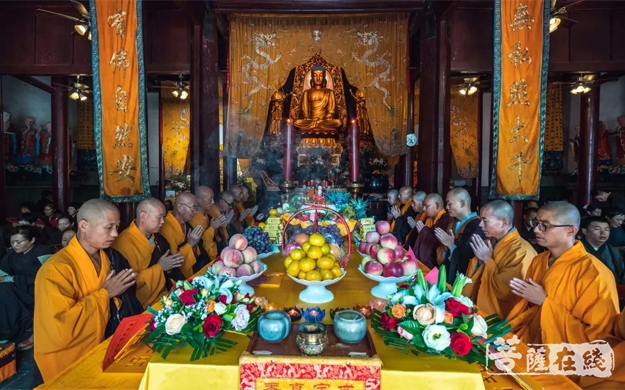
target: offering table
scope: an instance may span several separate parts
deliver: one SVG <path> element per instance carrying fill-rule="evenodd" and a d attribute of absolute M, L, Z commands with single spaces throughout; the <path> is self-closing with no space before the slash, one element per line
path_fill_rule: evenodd
<path fill-rule="evenodd" d="M 173 350 L 165 361 L 157 354 L 153 354 L 148 363 L 145 357 L 146 346 L 140 344 L 133 346 L 129 354 L 144 355 L 134 359 L 134 363 L 141 366 L 142 372 L 102 372 L 101 364 L 110 340 L 106 340 L 58 376 L 39 388 L 44 389 L 144 389 L 148 390 L 180 388 L 189 389 L 199 389 L 234 390 L 239 388 L 239 357 L 246 349 L 249 341 L 246 337 L 230 334 L 224 336 L 239 343 L 228 351 L 193 362 L 189 362 L 190 350 L 186 349 Z M 498 376 L 488 381 L 484 381 L 479 365 L 457 360 L 449 360 L 443 356 L 415 355 L 404 355 L 392 347 L 384 345 L 382 338 L 372 332 L 372 336 L 378 355 L 382 361 L 381 381 L 383 390 L 417 387 L 431 390 L 462 388 L 468 389 L 501 388 L 522 389 L 510 376 Z M 349 263 L 346 276 L 338 283 L 327 287 L 334 293 L 335 301 L 318 306 L 327 311 L 323 323 L 331 324 L 330 309 L 339 307 L 351 308 L 358 304 L 366 304 L 373 298 L 369 292 L 375 283 L 368 279 L 357 270 L 362 257 L 355 251 Z M 265 296 L 269 302 L 281 308 L 293 306 L 304 307 L 317 306 L 299 301 L 299 293 L 304 287 L 285 276 L 279 288 L 256 287 L 255 296 Z M 531 387 L 556 388 L 576 388 L 573 382 L 562 376 L 545 375 L 522 379 L 533 382 Z M 276 254 L 263 260 L 269 266 L 266 274 L 285 272 L 281 254 Z"/>

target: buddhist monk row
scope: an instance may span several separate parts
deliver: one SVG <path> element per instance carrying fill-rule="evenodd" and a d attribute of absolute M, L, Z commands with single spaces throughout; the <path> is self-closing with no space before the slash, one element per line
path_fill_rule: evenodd
<path fill-rule="evenodd" d="M 122 318 L 140 313 L 167 292 L 175 282 L 205 271 L 223 248 L 228 245 L 229 235 L 236 233 L 235 206 L 239 214 L 239 223 L 254 223 L 245 219 L 256 214 L 256 209 L 240 209 L 235 205 L 246 200 L 245 191 L 237 187 L 236 196 L 227 191 L 220 194 L 219 199 L 215 204 L 212 188 L 199 187 L 196 194 L 182 193 L 175 200 L 172 211 L 167 212 L 163 203 L 151 197 L 138 203 L 135 220 L 118 236 L 119 213 L 116 207 L 107 201 L 96 199 L 85 202 L 77 216 L 78 233 L 67 246 L 49 259 L 37 273 L 35 284 L 34 332 L 35 338 L 35 359 L 45 381 L 50 380 L 106 338 L 112 335 Z"/>

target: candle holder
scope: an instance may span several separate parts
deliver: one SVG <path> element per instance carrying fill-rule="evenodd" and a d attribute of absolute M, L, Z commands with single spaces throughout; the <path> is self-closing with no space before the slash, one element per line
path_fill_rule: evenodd
<path fill-rule="evenodd" d="M 291 322 L 295 322 L 300 320 L 302 317 L 302 311 L 298 308 L 294 306 L 294 307 L 285 308 L 284 310 L 289 316 L 291 320 Z"/>
<path fill-rule="evenodd" d="M 364 188 L 364 184 L 363 183 L 355 182 L 350 182 L 347 187 L 352 195 L 353 198 L 355 199 L 359 198 L 362 193 Z"/>
<path fill-rule="evenodd" d="M 324 310 L 317 306 L 318 307 L 313 307 L 307 308 L 303 311 L 302 316 L 304 318 L 306 322 L 311 323 L 319 323 L 322 321 L 325 316 L 325 310 Z"/>
<path fill-rule="evenodd" d="M 276 304 L 272 303 L 269 303 L 265 305 L 265 310 L 268 311 L 276 310 L 280 310 L 280 309 Z"/>
<path fill-rule="evenodd" d="M 320 355 L 328 343 L 327 329 L 322 323 L 304 323 L 299 326 L 296 339 L 296 343 L 300 351 L 303 355 L 310 356 Z"/>
<path fill-rule="evenodd" d="M 385 299 L 377 298 L 370 301 L 369 306 L 372 309 L 380 311 L 384 311 L 385 306 L 387 302 Z"/>
<path fill-rule="evenodd" d="M 371 317 L 372 311 L 371 307 L 368 305 L 356 305 L 354 308 L 354 310 L 359 312 L 367 319 L 369 319 Z"/>

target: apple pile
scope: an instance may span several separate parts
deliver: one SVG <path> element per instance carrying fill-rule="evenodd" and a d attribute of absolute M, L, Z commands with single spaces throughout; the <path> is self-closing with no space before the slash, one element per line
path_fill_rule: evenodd
<path fill-rule="evenodd" d="M 360 243 L 358 251 L 364 255 L 361 264 L 365 273 L 377 276 L 394 277 L 410 276 L 416 273 L 418 266 L 416 262 L 406 256 L 406 252 L 390 232 L 390 224 L 386 221 L 378 221 L 376 224 L 376 231 L 366 232 L 365 240 Z"/>
<path fill-rule="evenodd" d="M 257 252 L 252 246 L 248 246 L 248 242 L 244 235 L 240 234 L 234 234 L 229 241 L 229 246 L 223 249 L 220 255 L 220 259 L 213 264 L 210 271 L 215 275 L 226 275 L 230 277 L 239 277 L 248 276 L 262 272 L 262 263 L 257 260 Z"/>

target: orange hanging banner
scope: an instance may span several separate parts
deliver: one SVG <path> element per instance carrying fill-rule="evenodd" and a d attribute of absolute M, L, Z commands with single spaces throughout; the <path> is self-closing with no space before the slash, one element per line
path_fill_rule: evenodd
<path fill-rule="evenodd" d="M 491 197 L 519 200 L 537 198 L 539 194 L 546 113 L 546 107 L 549 37 L 550 1 L 540 0 L 495 0 L 493 104 L 493 170 L 491 176 Z"/>
<path fill-rule="evenodd" d="M 90 10 L 92 34 L 92 58 L 94 101 L 94 129 L 100 185 L 100 196 L 116 202 L 136 202 L 150 196 L 147 154 L 147 136 L 145 116 L 145 82 L 143 58 L 142 25 L 142 0 L 90 0 Z"/>

